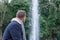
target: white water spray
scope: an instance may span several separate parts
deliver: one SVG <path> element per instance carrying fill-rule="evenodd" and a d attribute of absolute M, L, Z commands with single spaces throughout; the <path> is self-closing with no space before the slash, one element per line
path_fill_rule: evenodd
<path fill-rule="evenodd" d="M 48 1 L 50 2 L 51 0 Z"/>
<path fill-rule="evenodd" d="M 7 1 L 10 3 L 12 0 Z"/>
<path fill-rule="evenodd" d="M 38 0 L 32 0 L 32 9 L 31 7 L 32 13 L 31 12 L 32 17 L 31 19 L 32 25 L 32 27 L 30 36 L 30 40 L 39 40 L 39 20 L 38 7 L 39 6 L 38 3 L 39 3 Z"/>

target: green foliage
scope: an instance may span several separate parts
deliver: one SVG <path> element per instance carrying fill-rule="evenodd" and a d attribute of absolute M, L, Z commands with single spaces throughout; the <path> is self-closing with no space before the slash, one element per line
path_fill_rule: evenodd
<path fill-rule="evenodd" d="M 54 40 L 54 38 L 57 38 L 55 40 L 58 39 L 57 37 L 58 37 L 58 35 L 60 36 L 60 34 L 59 34 L 60 32 L 58 32 L 59 30 L 58 28 L 60 28 L 59 26 L 60 26 L 60 23 L 59 22 L 60 22 L 60 16 L 59 16 L 60 14 L 59 13 L 60 13 L 60 10 L 57 9 L 59 7 L 60 8 L 59 6 L 59 3 L 58 3 L 59 1 L 56 1 L 56 3 L 54 2 L 53 3 L 51 2 L 51 3 L 47 2 L 44 3 L 44 1 L 41 3 L 41 17 L 40 18 L 41 19 L 41 31 L 40 31 L 42 35 L 39 36 L 43 37 L 42 40 L 46 40 L 46 39 L 49 40 L 50 37 L 50 40 Z M 58 5 L 58 7 L 57 6 Z M 57 19 L 59 19 L 57 20 Z M 58 10 L 58 11 L 57 10 Z M 58 21 L 59 20 L 59 21 Z M 58 22 L 58 23 L 57 22 Z M 59 40 L 60 40 L 60 39 Z"/>
<path fill-rule="evenodd" d="M 52 0 L 49 4 L 49 1 L 47 0 L 39 0 L 40 2 L 39 6 L 41 6 L 39 8 L 41 9 L 38 11 L 41 11 L 40 15 L 41 13 L 40 20 L 40 26 L 41 24 L 40 29 L 40 34 L 41 40 L 54 40 L 58 39 L 56 40 L 60 40 L 59 37 L 60 39 L 60 1 L 58 0 Z M 26 31 L 27 37 L 28 40 L 29 30 L 29 19 L 30 21 L 29 16 L 30 16 L 29 13 L 30 9 L 29 8 L 31 1 L 29 0 L 12 0 L 11 3 L 5 2 L 3 3 L 5 4 L 1 4 L 4 6 L 0 7 L 0 10 L 2 7 L 2 11 L 1 9 L 0 12 L 3 11 L 1 12 L 5 13 L 5 17 L 3 18 L 5 18 L 3 22 L 3 32 L 5 28 L 8 24 L 9 24 L 11 19 L 14 18 L 17 11 L 17 10 L 21 10 L 21 9 L 26 11 L 27 13 L 26 17 L 27 17 L 26 23 L 24 23 Z M 23 1 L 23 2 L 22 3 L 22 1 Z M 55 38 L 56 38 L 56 39 L 55 39 Z"/>

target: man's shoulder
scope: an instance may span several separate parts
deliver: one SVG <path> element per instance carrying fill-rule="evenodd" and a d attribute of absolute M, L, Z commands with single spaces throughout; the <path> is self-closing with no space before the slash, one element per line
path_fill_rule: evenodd
<path fill-rule="evenodd" d="M 13 25 L 11 26 L 16 25 L 22 25 L 18 23 L 19 22 L 13 21 L 8 25 Z"/>
<path fill-rule="evenodd" d="M 12 28 L 16 28 L 22 25 L 16 22 L 17 21 L 12 21 L 12 22 L 8 24 L 7 28 L 11 29 Z"/>

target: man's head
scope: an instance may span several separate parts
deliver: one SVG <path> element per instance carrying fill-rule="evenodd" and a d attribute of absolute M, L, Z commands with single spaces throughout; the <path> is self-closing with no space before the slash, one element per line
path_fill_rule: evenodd
<path fill-rule="evenodd" d="M 17 14 L 16 12 L 16 17 L 20 19 L 21 20 L 23 21 L 21 22 L 25 22 L 26 18 L 26 12 L 23 10 L 18 10 Z"/>

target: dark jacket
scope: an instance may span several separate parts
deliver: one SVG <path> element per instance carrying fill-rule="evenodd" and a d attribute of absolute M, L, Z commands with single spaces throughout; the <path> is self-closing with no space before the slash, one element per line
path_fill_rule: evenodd
<path fill-rule="evenodd" d="M 21 24 L 17 23 L 19 22 L 13 21 L 7 26 L 7 27 L 4 32 L 2 40 L 24 40 L 23 37 L 23 33 Z"/>

